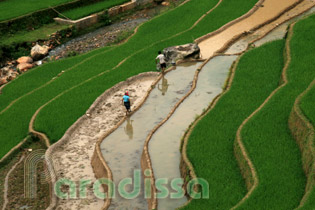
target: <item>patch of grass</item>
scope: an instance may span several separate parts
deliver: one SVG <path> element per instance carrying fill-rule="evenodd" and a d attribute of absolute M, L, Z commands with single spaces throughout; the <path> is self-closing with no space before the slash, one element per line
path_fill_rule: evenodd
<path fill-rule="evenodd" d="M 17 102 L 14 106 L 1 115 L 0 124 L 0 129 L 8 131 L 0 134 L 1 143 L 3 147 L 0 152 L 1 157 L 26 134 L 28 129 L 28 124 L 34 112 L 42 105 L 60 93 L 79 84 L 85 80 L 94 76 L 93 79 L 73 89 L 66 94 L 54 101 L 42 110 L 36 121 L 36 129 L 47 133 L 53 142 L 58 140 L 69 126 L 79 117 L 84 114 L 85 111 L 98 96 L 106 90 L 119 82 L 139 73 L 155 69 L 155 59 L 157 51 L 166 47 L 193 41 L 192 37 L 198 37 L 214 30 L 226 23 L 238 17 L 248 11 L 257 1 L 250 2 L 246 0 L 242 0 L 237 2 L 230 0 L 224 0 L 222 4 L 213 14 L 209 15 L 202 21 L 203 27 L 197 27 L 178 36 L 170 39 L 169 37 L 190 27 L 207 11 L 215 5 L 218 1 L 196 0 L 191 1 L 144 24 L 139 28 L 138 33 L 134 36 L 126 43 L 120 46 L 114 47 L 107 51 L 101 49 L 95 53 L 91 57 L 84 55 L 86 60 L 70 71 L 66 72 L 59 78 L 50 84 Z M 60 63 L 50 63 L 42 67 L 42 73 L 56 71 L 56 65 L 60 65 Z M 118 68 L 110 70 L 121 61 L 130 55 L 129 59 Z M 229 14 L 220 19 L 216 19 L 216 14 L 220 14 L 224 11 Z M 29 86 L 41 81 L 29 79 Z M 69 62 L 78 63 L 78 59 L 74 56 Z M 11 99 L 15 97 L 14 94 L 19 92 L 20 90 L 14 89 Z M 72 66 L 64 60 L 64 65 L 61 65 L 58 70 L 66 65 Z M 103 76 L 97 76 L 101 72 L 106 72 Z M 40 69 L 33 69 L 34 73 Z M 168 38 L 165 42 L 161 40 Z M 38 77 L 42 74 L 38 72 Z M 190 14 L 184 16 L 181 14 Z M 22 79 L 21 77 L 15 81 Z"/>
<path fill-rule="evenodd" d="M 301 154 L 295 140 L 291 135 L 288 125 L 289 116 L 296 98 L 308 87 L 315 77 L 315 71 L 312 69 L 315 64 L 313 57 L 315 42 L 313 35 L 315 32 L 315 16 L 310 17 L 297 23 L 294 28 L 294 33 L 290 43 L 292 60 L 288 69 L 288 83 L 276 93 L 257 115 L 245 125 L 242 133 L 243 141 L 251 159 L 256 168 L 259 178 L 259 185 L 253 193 L 239 209 L 293 209 L 298 206 L 304 193 L 306 180 L 302 167 Z"/>
<path fill-rule="evenodd" d="M 26 0 L 28 1 L 22 0 L 5 0 L 0 2 L 0 21 L 8 20 L 17 17 L 33 12 L 38 10 L 47 8 L 50 6 L 54 6 L 65 3 L 75 1 L 73 0 L 53 0 L 55 1 L 47 0 L 40 0 L 42 1 L 36 0 Z"/>
<path fill-rule="evenodd" d="M 34 42 L 40 39 L 43 40 L 47 40 L 51 34 L 61 30 L 65 29 L 70 26 L 55 24 L 57 23 L 50 23 L 52 24 L 48 24 L 40 28 L 33 31 L 20 31 L 13 35 L 9 35 L 1 36 L 0 41 L 0 46 L 1 44 L 6 45 L 10 45 L 14 43 L 29 42 Z"/>
<path fill-rule="evenodd" d="M 242 199 L 246 193 L 245 184 L 240 173 L 238 165 L 233 152 L 233 146 L 236 132 L 242 121 L 258 107 L 279 84 L 280 77 L 283 66 L 283 58 L 284 40 L 273 42 L 256 49 L 251 50 L 240 59 L 231 88 L 225 95 L 220 98 L 216 105 L 196 126 L 188 140 L 187 154 L 189 159 L 193 164 L 197 176 L 205 179 L 209 182 L 210 198 L 202 200 L 194 200 L 187 206 L 181 209 L 229 209 Z"/>
<path fill-rule="evenodd" d="M 123 31 L 119 32 L 116 38 L 112 44 L 112 45 L 117 44 L 125 40 L 133 34 L 133 30 L 128 30 L 130 31 Z"/>
<path fill-rule="evenodd" d="M 99 12 L 103 11 L 115 6 L 120 5 L 124 3 L 131 1 L 129 0 L 103 0 L 103 1 L 92 4 L 85 6 L 76 8 L 69 10 L 66 11 L 62 13 L 65 16 L 73 20 L 76 20 L 83 17 Z M 65 17 L 61 16 L 59 16 L 63 18 Z"/>

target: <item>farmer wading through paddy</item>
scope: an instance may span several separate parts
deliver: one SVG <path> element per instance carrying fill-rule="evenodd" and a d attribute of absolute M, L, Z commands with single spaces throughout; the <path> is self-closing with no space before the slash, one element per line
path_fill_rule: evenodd
<path fill-rule="evenodd" d="M 126 91 L 123 97 L 122 101 L 123 103 L 126 108 L 126 115 L 131 112 L 130 105 L 131 107 L 130 102 L 130 97 L 128 91 Z"/>
<path fill-rule="evenodd" d="M 160 68 L 162 69 L 162 73 L 163 73 L 166 67 L 166 64 L 165 57 L 161 52 L 160 50 L 158 53 L 158 55 L 155 60 L 156 61 L 156 65 L 159 59 Z"/>

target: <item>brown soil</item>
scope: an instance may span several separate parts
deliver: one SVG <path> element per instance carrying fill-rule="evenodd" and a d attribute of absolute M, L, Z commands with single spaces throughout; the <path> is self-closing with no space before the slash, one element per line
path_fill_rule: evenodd
<path fill-rule="evenodd" d="M 9 163 L 1 167 L 0 172 L 0 193 L 1 191 L 0 198 L 0 208 L 1 210 L 4 203 L 4 196 L 3 198 L 4 194 L 3 192 L 4 188 L 5 178 L 10 169 L 18 162 L 21 156 L 21 154 L 20 154 L 16 156 L 9 162 Z"/>
<path fill-rule="evenodd" d="M 276 0 L 278 1 L 270 0 L 265 0 L 262 6 L 256 10 L 253 14 L 246 18 L 236 23 L 225 30 L 219 33 L 218 33 L 211 37 L 199 43 L 199 46 L 201 50 L 201 54 L 202 58 L 208 58 L 223 47 L 237 36 L 250 31 L 256 27 L 274 18 L 291 6 L 298 2 L 298 0 Z"/>
<path fill-rule="evenodd" d="M 264 26 L 255 32 L 254 33 L 253 35 L 256 36 L 261 36 L 271 31 L 278 26 L 291 19 L 305 12 L 315 6 L 315 1 L 313 0 L 304 0 L 304 1 L 289 11 L 285 13 L 280 17 L 276 20 L 271 23 Z"/>
<path fill-rule="evenodd" d="M 37 170 L 37 199 L 32 199 L 24 198 L 24 161 L 20 162 L 9 176 L 8 185 L 8 203 L 5 209 L 19 209 L 23 207 L 28 209 L 37 210 L 45 209 L 49 205 L 50 201 L 50 184 L 46 182 L 46 183 L 41 181 L 41 176 L 45 171 L 45 166 L 43 162 L 39 163 Z M 44 145 L 39 141 L 32 143 L 29 147 L 34 151 L 40 149 L 46 149 L 45 145 Z M 8 168 L 18 161 L 23 155 L 25 156 L 29 154 L 29 152 L 23 151 L 18 154 L 14 159 L 14 161 L 12 161 L 5 167 Z"/>

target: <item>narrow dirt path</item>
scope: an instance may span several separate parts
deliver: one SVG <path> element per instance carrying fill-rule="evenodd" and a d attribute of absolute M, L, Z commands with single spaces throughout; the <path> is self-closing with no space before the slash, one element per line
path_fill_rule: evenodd
<path fill-rule="evenodd" d="M 252 30 L 276 18 L 283 13 L 283 12 L 296 5 L 301 1 L 299 0 L 276 0 L 278 1 L 270 0 L 265 0 L 261 6 L 251 15 L 240 21 L 234 24 L 221 32 L 211 36 L 209 34 L 209 38 L 207 38 L 207 35 L 200 39 L 199 48 L 200 46 L 202 58 L 207 58 L 211 57 L 214 53 L 227 44 L 236 37 L 241 35 L 245 33 L 249 33 Z"/>
<path fill-rule="evenodd" d="M 7 174 L 5 179 L 4 188 L 4 203 L 2 209 L 3 210 L 5 210 L 7 205 L 9 201 L 8 200 L 8 193 L 9 185 L 8 187 L 9 179 L 9 178 L 11 174 L 20 163 L 24 160 L 25 156 L 23 155 L 17 163 L 15 163 Z"/>

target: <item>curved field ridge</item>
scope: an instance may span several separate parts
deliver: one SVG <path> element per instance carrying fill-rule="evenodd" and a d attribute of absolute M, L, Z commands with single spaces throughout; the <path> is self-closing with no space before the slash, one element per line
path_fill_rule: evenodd
<path fill-rule="evenodd" d="M 235 137 L 237 129 L 244 119 L 253 112 L 278 85 L 279 76 L 283 66 L 282 60 L 277 58 L 282 55 L 283 49 L 283 41 L 278 41 L 263 46 L 259 48 L 251 50 L 240 58 L 234 65 L 226 88 L 222 95 L 216 99 L 208 109 L 193 125 L 185 137 L 183 148 L 183 157 L 186 161 L 189 159 L 191 163 L 187 162 L 190 169 L 194 166 L 196 175 L 191 169 L 192 178 L 196 177 L 203 178 L 208 181 L 210 188 L 210 199 L 194 200 L 181 209 L 228 209 L 232 207 L 244 197 L 246 192 L 243 181 L 233 154 L 233 141 Z M 261 60 L 262 56 L 267 60 Z"/>
<path fill-rule="evenodd" d="M 246 124 L 241 132 L 244 144 L 256 168 L 260 182 L 249 198 L 239 205 L 237 209 L 258 209 L 263 207 L 269 209 L 292 209 L 298 207 L 303 196 L 306 182 L 302 167 L 301 155 L 295 142 L 288 129 L 288 120 L 293 106 L 296 99 L 309 85 L 315 76 L 315 73 L 310 66 L 314 66 L 314 60 L 312 55 L 315 42 L 313 36 L 315 30 L 314 28 L 315 16 L 312 16 L 295 24 L 289 35 L 287 47 L 290 51 L 291 61 L 287 70 L 287 83 L 274 94 L 257 115 L 256 115 Z"/>
<path fill-rule="evenodd" d="M 311 95 L 311 92 L 314 92 L 315 80 L 309 86 L 302 94 L 301 93 L 295 101 L 294 106 L 291 112 L 289 120 L 289 125 L 290 129 L 300 148 L 302 155 L 303 168 L 307 178 L 307 182 L 304 195 L 297 209 L 307 209 L 312 206 L 314 206 L 314 200 L 311 195 L 314 194 L 315 188 L 315 150 L 314 146 L 315 138 L 315 133 L 313 124 L 310 121 L 305 115 L 304 113 L 306 113 L 313 117 L 309 111 L 309 106 L 304 107 L 304 110 L 308 110 L 303 112 L 301 109 L 301 102 L 302 100 L 313 105 L 314 107 L 314 97 L 313 100 L 313 104 L 308 96 Z"/>
<path fill-rule="evenodd" d="M 236 135 L 235 145 L 234 150 L 235 150 L 235 154 L 239 163 L 243 176 L 245 179 L 246 184 L 249 191 L 246 195 L 233 209 L 235 209 L 239 206 L 251 195 L 258 185 L 259 184 L 259 180 L 254 166 L 248 155 L 245 147 L 242 141 L 242 138 L 241 133 L 246 123 L 254 117 L 278 91 L 288 83 L 286 72 L 289 66 L 291 60 L 289 43 L 291 38 L 292 38 L 292 26 L 289 30 L 289 34 L 285 44 L 286 50 L 285 49 L 286 55 L 286 62 L 284 68 L 282 72 L 281 77 L 283 84 L 273 91 L 259 107 L 258 109 L 257 109 L 249 116 L 243 121 L 241 125 L 238 129 Z"/>

